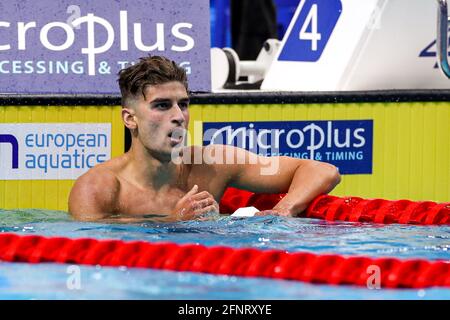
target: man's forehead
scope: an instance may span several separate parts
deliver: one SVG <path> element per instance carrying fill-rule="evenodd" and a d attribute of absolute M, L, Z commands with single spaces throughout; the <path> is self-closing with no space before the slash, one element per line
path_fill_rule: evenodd
<path fill-rule="evenodd" d="M 177 100 L 184 99 L 188 98 L 188 94 L 186 89 L 182 83 L 173 81 L 175 82 L 169 82 L 162 84 L 154 85 L 150 85 L 146 87 L 144 91 L 146 97 L 141 97 L 147 101 L 151 101 L 157 99 L 162 99 Z"/>

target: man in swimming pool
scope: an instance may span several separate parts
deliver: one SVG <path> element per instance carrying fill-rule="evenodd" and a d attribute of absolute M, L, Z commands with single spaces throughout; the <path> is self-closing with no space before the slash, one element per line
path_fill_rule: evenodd
<path fill-rule="evenodd" d="M 164 221 L 172 221 L 194 219 L 219 210 L 218 203 L 227 187 L 234 187 L 255 192 L 276 193 L 288 192 L 286 196 L 270 211 L 261 213 L 288 216 L 296 216 L 306 209 L 309 203 L 318 195 L 330 192 L 340 181 L 338 170 L 332 165 L 316 161 L 286 157 L 263 157 L 239 148 L 223 145 L 195 146 L 185 147 L 183 134 L 187 128 L 189 120 L 189 101 L 187 79 L 185 70 L 164 57 L 154 56 L 140 59 L 138 63 L 120 71 L 118 80 L 122 96 L 122 120 L 131 133 L 132 140 L 130 150 L 124 154 L 96 166 L 80 177 L 73 186 L 69 199 L 69 212 L 75 219 L 87 221 L 134 221 L 148 215 L 153 215 Z M 205 161 L 193 161 L 198 154 Z"/>

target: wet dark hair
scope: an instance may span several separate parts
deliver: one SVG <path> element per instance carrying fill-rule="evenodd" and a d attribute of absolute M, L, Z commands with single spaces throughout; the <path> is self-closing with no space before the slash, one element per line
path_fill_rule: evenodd
<path fill-rule="evenodd" d="M 179 66 L 173 61 L 161 56 L 149 56 L 140 58 L 138 63 L 135 64 L 119 71 L 119 76 L 118 80 L 122 97 L 122 107 L 128 106 L 132 99 L 134 99 L 141 94 L 145 97 L 145 90 L 147 86 L 163 84 L 168 82 L 177 81 L 183 84 L 188 92 L 187 76 L 185 69 Z"/>

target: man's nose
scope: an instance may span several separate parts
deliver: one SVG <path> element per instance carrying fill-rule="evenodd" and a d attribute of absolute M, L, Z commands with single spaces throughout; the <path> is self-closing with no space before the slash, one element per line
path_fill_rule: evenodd
<path fill-rule="evenodd" d="M 179 104 L 175 104 L 172 109 L 171 121 L 179 124 L 180 125 L 184 124 L 185 120 L 185 116 L 182 110 L 181 109 L 178 105 Z"/>

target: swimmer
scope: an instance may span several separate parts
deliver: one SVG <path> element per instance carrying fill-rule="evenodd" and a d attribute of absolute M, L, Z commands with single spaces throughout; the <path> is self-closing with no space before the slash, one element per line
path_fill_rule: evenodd
<path fill-rule="evenodd" d="M 219 201 L 228 186 L 260 193 L 288 193 L 271 210 L 258 213 L 294 217 L 299 215 L 316 196 L 330 192 L 340 181 L 340 176 L 336 167 L 330 164 L 312 160 L 283 157 L 264 157 L 237 147 L 213 144 L 206 146 L 186 146 L 184 133 L 189 124 L 189 100 L 187 79 L 185 70 L 169 59 L 160 56 L 144 57 L 136 64 L 120 71 L 118 80 L 122 97 L 122 120 L 131 133 L 131 149 L 124 154 L 96 166 L 77 179 L 69 195 L 69 212 L 73 218 L 82 221 L 111 221 L 126 222 L 150 215 L 164 221 L 175 221 L 196 219 L 212 212 L 219 213 Z M 206 161 L 194 161 L 198 154 Z M 226 161 L 211 161 L 211 158 L 221 159 Z"/>

